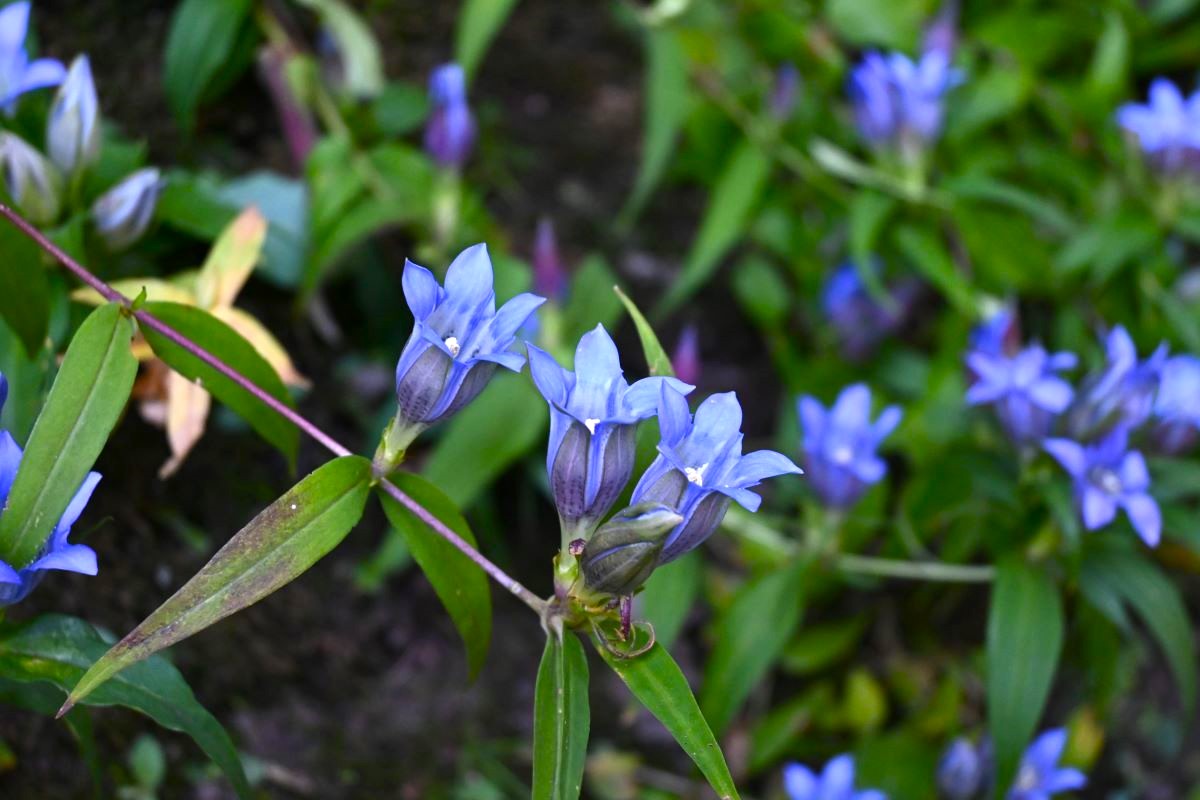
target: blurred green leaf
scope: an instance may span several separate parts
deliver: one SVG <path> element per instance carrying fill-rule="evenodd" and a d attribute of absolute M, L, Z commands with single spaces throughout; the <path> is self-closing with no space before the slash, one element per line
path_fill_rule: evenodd
<path fill-rule="evenodd" d="M 369 27 L 353 8 L 339 0 L 296 0 L 318 14 L 323 28 L 332 39 L 341 65 L 341 81 L 349 94 L 357 98 L 374 98 L 382 92 L 384 86 L 383 63 L 379 45 Z"/>
<path fill-rule="evenodd" d="M 130 749 L 128 756 L 128 762 L 132 773 L 139 786 L 151 791 L 156 791 L 164 780 L 166 773 L 166 758 L 161 746 L 154 737 L 148 734 L 141 734 L 134 742 Z"/>
<path fill-rule="evenodd" d="M 1036 86 L 1035 78 L 1027 71 L 1011 65 L 996 67 L 982 75 L 974 76 L 950 97 L 946 126 L 946 138 L 953 142 L 961 142 L 977 134 L 991 125 L 1016 113 L 1030 99 Z"/>
<path fill-rule="evenodd" d="M 484 665 L 490 643 L 492 616 L 490 589 L 487 578 L 479 566 L 385 492 L 377 491 L 388 520 L 404 537 L 412 554 L 450 615 L 466 647 L 470 677 L 473 681 Z M 399 472 L 391 476 L 391 481 L 474 547 L 476 540 L 466 521 L 450 499 L 436 486 L 417 475 Z"/>
<path fill-rule="evenodd" d="M 229 736 L 217 720 L 198 702 L 179 671 L 161 656 L 153 656 L 127 670 L 96 690 L 83 703 L 93 706 L 123 706 L 141 712 L 167 729 L 187 733 L 229 778 L 240 797 L 249 798 L 251 794 L 239 757 Z M 44 615 L 24 624 L 0 631 L 0 675 L 24 682 L 50 682 L 65 692 L 78 682 L 90 665 L 104 655 L 109 645 L 91 625 L 80 619 L 61 615 Z"/>
<path fill-rule="evenodd" d="M 12 224 L 6 220 L 0 223 L 0 250 L 4 255 L 0 262 L 0 316 L 23 343 L 26 354 L 32 359 L 45 345 L 49 323 L 51 298 L 48 278 L 39 247 Z"/>
<path fill-rule="evenodd" d="M 614 286 L 613 290 L 626 309 L 634 323 L 641 343 L 649 374 L 653 376 L 673 376 L 674 374 L 670 358 L 661 344 L 651 325 L 630 298 L 618 287 Z"/>
<path fill-rule="evenodd" d="M 373 105 L 374 120 L 381 131 L 390 136 L 404 136 L 418 129 L 426 118 L 429 110 L 429 104 L 426 91 L 421 87 L 407 82 L 395 81 L 388 83 Z"/>
<path fill-rule="evenodd" d="M 987 627 L 986 670 L 988 721 L 996 756 L 995 785 L 1000 792 L 1013 780 L 1023 750 L 1035 731 L 1050 691 L 1063 643 L 1063 612 L 1058 590 L 1045 574 L 1012 556 L 998 562 Z"/>
<path fill-rule="evenodd" d="M 933 9 L 933 4 L 927 0 L 830 0 L 825 5 L 825 16 L 829 23 L 839 35 L 854 44 L 859 46 L 872 45 L 901 50 L 912 50 L 917 43 L 921 28 Z"/>
<path fill-rule="evenodd" d="M 1087 79 L 1087 87 L 1097 100 L 1110 101 L 1121 96 L 1126 86 L 1130 57 L 1130 46 L 1129 35 L 1120 12 L 1114 8 L 1109 8 L 1105 14 L 1104 30 L 1096 44 Z"/>
<path fill-rule="evenodd" d="M 94 464 L 125 407 L 138 368 L 130 347 L 134 324 L 119 305 L 109 303 L 94 310 L 75 333 L 44 407 L 34 426 L 0 518 L 0 558 L 17 568 L 29 564 L 41 549 Z"/>
<path fill-rule="evenodd" d="M 653 625 L 657 642 L 669 650 L 677 638 L 701 590 L 703 581 L 703 560 L 699 553 L 693 551 L 655 570 L 636 599 L 640 605 L 642 616 Z"/>
<path fill-rule="evenodd" d="M 163 76 L 168 102 L 177 119 L 186 131 L 194 126 L 196 108 L 204 94 L 233 53 L 243 26 L 249 25 L 252 0 L 183 0 L 173 14 L 167 40 Z"/>
<path fill-rule="evenodd" d="M 839 661 L 851 652 L 866 630 L 868 619 L 865 615 L 852 618 L 806 627 L 787 645 L 781 656 L 780 665 L 783 670 L 796 675 L 808 675 L 819 671 Z"/>
<path fill-rule="evenodd" d="M 363 514 L 371 472 L 370 462 L 358 456 L 343 456 L 323 465 L 270 505 L 230 539 L 192 579 L 88 669 L 72 691 L 67 704 L 80 702 L 114 675 L 154 653 L 200 631 L 226 617 L 253 604 L 295 579 L 342 541 Z"/>
<path fill-rule="evenodd" d="M 566 631 L 560 636 L 554 633 L 549 634 L 537 676 L 535 691 L 532 800 L 576 800 L 580 795 L 586 758 L 590 719 L 587 658 L 581 642 L 573 632 Z"/>
<path fill-rule="evenodd" d="M 912 266 L 940 291 L 945 298 L 962 314 L 972 319 L 978 314 L 978 305 L 970 282 L 958 267 L 939 236 L 927 230 L 902 224 L 895 229 L 895 242 Z"/>
<path fill-rule="evenodd" d="M 611 327 L 622 309 L 622 301 L 611 291 L 617 279 L 605 259 L 600 254 L 590 254 L 571 276 L 569 295 L 563 311 L 564 325 L 563 339 L 569 343 L 575 342 L 585 333 L 599 324 Z"/>
<path fill-rule="evenodd" d="M 884 292 L 877 270 L 867 268 L 875 254 L 879 238 L 888 217 L 897 205 L 894 198 L 876 192 L 863 190 L 856 193 L 849 209 L 849 231 L 851 256 L 863 281 L 870 287 L 873 283 L 876 294 Z"/>
<path fill-rule="evenodd" d="M 455 37 L 455 59 L 463 68 L 469 79 L 473 76 L 491 43 L 517 4 L 517 0 L 465 0 L 458 13 Z"/>
<path fill-rule="evenodd" d="M 861 735 L 879 729 L 885 721 L 888 709 L 886 693 L 878 681 L 865 668 L 857 667 L 851 671 L 846 680 L 845 695 L 842 708 L 842 719 L 847 726 Z"/>

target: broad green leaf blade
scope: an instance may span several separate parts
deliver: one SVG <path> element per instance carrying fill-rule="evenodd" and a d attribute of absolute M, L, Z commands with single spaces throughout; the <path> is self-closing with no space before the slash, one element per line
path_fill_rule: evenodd
<path fill-rule="evenodd" d="M 132 321 L 115 303 L 95 309 L 79 328 L 69 346 L 59 372 L 32 431 L 0 522 L 0 558 L 13 566 L 25 566 L 37 555 L 95 462 L 127 402 L 138 366 L 129 346 L 134 332 Z"/>
<path fill-rule="evenodd" d="M 741 237 L 747 226 L 770 173 L 771 160 L 756 143 L 743 141 L 727 162 L 721 174 L 709 195 L 709 204 L 699 231 L 680 274 L 655 312 L 665 314 L 675 309 L 706 283 L 729 250 Z"/>
<path fill-rule="evenodd" d="M 678 32 L 667 27 L 649 30 L 646 46 L 647 59 L 645 85 L 644 129 L 641 159 L 633 190 L 618 218 L 619 228 L 627 228 L 633 223 L 662 177 L 673 153 L 688 110 L 690 96 L 686 56 Z"/>
<path fill-rule="evenodd" d="M 617 286 L 612 289 L 621 300 L 633 321 L 639 337 L 650 375 L 655 376 L 674 376 L 673 368 L 670 359 L 649 322 L 629 297 Z"/>
<path fill-rule="evenodd" d="M 677 638 L 702 587 L 703 579 L 703 560 L 698 552 L 693 551 L 655 570 L 636 600 L 640 606 L 640 615 L 653 625 L 657 642 L 669 650 Z"/>
<path fill-rule="evenodd" d="M 164 64 L 164 81 L 168 101 L 175 116 L 186 130 L 193 126 L 196 108 L 202 97 L 234 52 L 243 26 L 249 23 L 252 0 L 184 0 L 175 11 L 168 36 Z"/>
<path fill-rule="evenodd" d="M 517 0 L 466 0 L 458 14 L 455 41 L 455 52 L 456 60 L 462 67 L 469 79 L 475 72 L 492 41 L 517 4 Z"/>
<path fill-rule="evenodd" d="M 576 800 L 580 795 L 586 756 L 590 722 L 590 707 L 588 693 L 589 674 L 586 655 L 578 636 L 567 630 L 560 637 L 553 633 L 549 635 L 538 672 L 535 692 L 532 800 Z"/>
<path fill-rule="evenodd" d="M 1179 590 L 1159 568 L 1135 552 L 1110 547 L 1104 548 L 1096 547 L 1087 552 L 1082 566 L 1081 583 L 1085 586 L 1095 583 L 1133 607 L 1151 632 L 1166 656 L 1179 687 L 1186 711 L 1190 712 L 1195 703 L 1197 692 L 1197 662 L 1192 628 Z"/>
<path fill-rule="evenodd" d="M 37 245 L 6 219 L 0 226 L 0 280 L 0 316 L 21 341 L 28 356 L 32 359 L 44 346 L 48 330 L 50 311 L 50 290 L 48 276 L 41 260 L 41 252 Z"/>
<path fill-rule="evenodd" d="M 1060 655 L 1063 641 L 1063 609 L 1056 587 L 1044 573 L 1014 557 L 998 563 L 987 628 L 986 657 L 987 702 L 990 731 L 996 754 L 996 786 L 1003 789 L 1011 783 L 1024 748 L 1034 733 L 1046 702 Z"/>
<path fill-rule="evenodd" d="M 241 797 L 249 797 L 251 793 L 236 750 L 228 734 L 217 720 L 197 700 L 179 671 L 162 657 L 156 656 L 130 668 L 94 692 L 86 702 L 94 706 L 125 706 L 147 715 L 163 727 L 188 734 L 230 780 Z M 91 665 L 107 651 L 109 645 L 94 628 L 83 620 L 63 615 L 45 615 L 0 635 L 0 675 L 24 682 L 48 682 L 67 692 Z"/>
<path fill-rule="evenodd" d="M 312 473 L 256 516 L 251 522 L 231 538 L 191 580 L 94 664 L 73 688 L 64 709 L 82 700 L 121 670 L 253 604 L 295 579 L 341 542 L 363 513 L 371 476 L 370 462 L 360 456 L 346 456 L 330 461 Z"/>
<path fill-rule="evenodd" d="M 668 652 L 658 642 L 640 656 L 625 659 L 616 657 L 597 641 L 596 648 L 600 655 L 625 683 L 634 695 L 667 729 L 686 753 L 692 758 L 712 787 L 723 800 L 738 800 L 739 796 L 720 746 L 700 709 L 683 674 Z M 645 646 L 645 632 L 639 631 L 634 646 Z"/>
<path fill-rule="evenodd" d="M 294 464 L 299 442 L 299 433 L 292 424 L 232 380 L 219 372 L 179 345 L 146 326 L 142 326 L 142 332 L 155 354 L 174 370 L 190 380 L 196 381 L 240 416 L 260 435 L 284 454 L 290 464 Z M 213 354 L 272 396 L 290 407 L 294 405 L 291 397 L 278 374 L 250 343 L 225 322 L 199 308 L 172 302 L 147 302 L 143 309 Z"/>
<path fill-rule="evenodd" d="M 471 680 L 478 675 L 485 661 L 490 642 L 492 614 L 490 588 L 487 577 L 479 566 L 386 493 L 379 490 L 378 494 L 390 524 L 401 533 L 412 555 L 430 582 L 452 619 L 466 647 Z M 452 501 L 433 484 L 415 474 L 397 472 L 389 479 L 470 544 L 475 545 L 476 541 L 466 521 Z"/>
<path fill-rule="evenodd" d="M 718 623 L 715 646 L 707 664 L 700 702 L 705 716 L 718 734 L 725 730 L 750 692 L 768 671 L 794 633 L 802 615 L 804 582 L 807 562 L 797 561 L 747 584 L 741 589 Z"/>
<path fill-rule="evenodd" d="M 548 422 L 542 399 L 527 375 L 501 374 L 495 377 L 480 396 L 451 420 L 424 466 L 423 476 L 438 487 L 460 508 L 467 508 L 491 482 L 515 461 L 540 443 Z"/>

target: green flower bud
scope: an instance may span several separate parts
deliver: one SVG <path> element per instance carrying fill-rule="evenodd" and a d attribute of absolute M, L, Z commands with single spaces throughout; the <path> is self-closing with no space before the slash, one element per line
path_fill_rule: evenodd
<path fill-rule="evenodd" d="M 585 587 L 592 592 L 619 596 L 634 594 L 653 572 L 667 534 L 682 521 L 682 517 L 669 507 L 655 502 L 647 502 L 629 507 L 618 512 L 591 537 L 584 548 L 580 561 Z"/>
<path fill-rule="evenodd" d="M 55 221 L 60 214 L 63 191 L 63 180 L 57 168 L 39 152 L 14 133 L 4 132 L 0 134 L 0 171 L 8 195 L 24 215 L 36 225 L 46 225 Z"/>

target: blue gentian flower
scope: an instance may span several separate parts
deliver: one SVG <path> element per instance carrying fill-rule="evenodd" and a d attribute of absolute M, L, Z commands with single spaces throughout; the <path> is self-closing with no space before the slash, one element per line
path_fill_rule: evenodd
<path fill-rule="evenodd" d="M 905 281 L 888 288 L 883 303 L 872 296 L 853 263 L 846 262 L 833 271 L 826 282 L 821 294 L 821 304 L 823 312 L 835 330 L 847 355 L 852 358 L 860 358 L 868 354 L 877 343 L 901 326 L 912 312 L 920 292 L 920 284 L 915 281 Z M 873 260 L 866 268 L 878 274 L 880 264 Z"/>
<path fill-rule="evenodd" d="M 98 155 L 100 146 L 99 103 L 88 57 L 80 54 L 71 64 L 65 80 L 60 87 L 50 108 L 47 126 L 47 147 L 51 160 L 68 176 L 94 161 Z"/>
<path fill-rule="evenodd" d="M 575 353 L 574 372 L 561 368 L 551 355 L 527 343 L 531 373 L 536 386 L 549 405 L 551 422 L 546 466 L 565 537 L 586 538 L 621 494 L 631 475 L 634 464 L 636 423 L 657 414 L 663 386 L 678 392 L 689 392 L 695 387 L 671 377 L 648 377 L 630 384 L 624 379 L 617 348 L 601 324 L 580 339 Z"/>
<path fill-rule="evenodd" d="M 993 309 L 980 324 L 973 328 L 970 335 L 970 343 L 972 351 L 981 352 L 990 356 L 1013 356 L 1020 350 L 1019 324 L 1016 310 L 1008 305 L 1000 305 Z"/>
<path fill-rule="evenodd" d="M 769 109 L 772 117 L 781 122 L 786 121 L 792 114 L 799 99 L 800 85 L 800 73 L 793 62 L 785 62 L 776 69 L 769 101 Z"/>
<path fill-rule="evenodd" d="M 1136 138 L 1148 161 L 1158 169 L 1170 173 L 1200 166 L 1200 90 L 1186 98 L 1175 84 L 1165 78 L 1158 78 L 1151 84 L 1148 104 L 1128 103 L 1118 109 L 1116 117 L 1119 125 Z"/>
<path fill-rule="evenodd" d="M 84 480 L 62 515 L 38 557 L 25 567 L 16 567 L 0 560 L 0 608 L 22 601 L 37 586 L 46 570 L 57 570 L 76 572 L 88 575 L 97 575 L 96 553 L 87 545 L 73 544 L 68 541 L 71 528 L 82 513 L 101 476 L 91 471 Z M 0 509 L 7 505 L 8 496 L 22 459 L 23 451 L 7 431 L 0 431 Z M 8 384 L 4 376 L 0 375 L 0 408 L 7 396 Z"/>
<path fill-rule="evenodd" d="M 414 318 L 414 327 L 396 368 L 397 420 L 408 426 L 424 427 L 450 417 L 482 392 L 498 365 L 519 372 L 524 364 L 524 356 L 512 350 L 517 332 L 545 298 L 528 293 L 515 296 L 497 311 L 493 286 L 493 269 L 485 244 L 478 244 L 464 250 L 447 269 L 444 289 L 429 270 L 406 260 L 402 281 L 404 294 Z"/>
<path fill-rule="evenodd" d="M 532 261 L 534 290 L 538 293 L 550 298 L 561 299 L 565 297 L 567 288 L 567 276 L 561 256 L 553 223 L 547 216 L 538 221 L 535 237 Z"/>
<path fill-rule="evenodd" d="M 102 195 L 92 204 L 91 215 L 95 229 L 110 249 L 115 251 L 129 247 L 144 235 L 151 224 L 159 196 L 166 184 L 157 168 L 143 168 L 131 174 Z"/>
<path fill-rule="evenodd" d="M 803 430 L 804 465 L 814 490 L 823 504 L 831 508 L 844 509 L 853 505 L 871 485 L 881 480 L 886 475 L 887 465 L 876 453 L 877 446 L 899 425 L 902 414 L 898 407 L 890 406 L 883 411 L 875 422 L 870 421 L 871 397 L 869 387 L 860 383 L 844 388 L 828 412 L 813 396 L 799 397 L 797 408 Z"/>
<path fill-rule="evenodd" d="M 967 365 L 976 377 L 976 382 L 967 390 L 966 399 L 970 405 L 994 404 L 996 414 L 1008 434 L 1015 442 L 1023 444 L 1037 441 L 1048 435 L 1056 415 L 1067 409 L 1073 397 L 1072 387 L 1054 373 L 1076 366 L 1076 356 L 1065 352 L 1051 354 L 1039 345 L 1032 345 L 1010 357 L 980 350 L 971 352 L 967 358 Z"/>
<path fill-rule="evenodd" d="M 1163 367 L 1167 359 L 1167 344 L 1161 344 L 1152 355 L 1143 361 L 1139 360 L 1135 344 L 1124 327 L 1118 325 L 1113 328 L 1106 338 L 1106 365 L 1103 372 L 1086 381 L 1069 416 L 1070 430 L 1073 436 L 1082 439 L 1102 434 L 1118 424 L 1134 429 L 1145 422 L 1151 414 Z"/>
<path fill-rule="evenodd" d="M 675 509 L 685 519 L 667 537 L 659 558 L 659 565 L 670 562 L 698 546 L 715 531 L 732 500 L 752 512 L 758 509 L 762 499 L 750 489 L 767 478 L 785 474 L 801 474 L 802 470 L 783 454 L 765 449 L 742 456 L 742 410 L 734 392 L 712 395 L 700 404 L 693 419 L 684 395 L 668 384 L 664 384 L 659 405 L 660 442 L 657 457 L 640 479 L 632 495 L 632 503 L 658 502 Z"/>
<path fill-rule="evenodd" d="M 1118 508 L 1124 509 L 1137 533 L 1148 546 L 1156 546 L 1160 540 L 1162 523 L 1159 507 L 1149 492 L 1150 479 L 1144 458 L 1140 452 L 1128 450 L 1128 430 L 1123 426 L 1118 426 L 1095 444 L 1082 444 L 1065 438 L 1047 439 L 1042 445 L 1061 465 L 1074 481 L 1075 496 L 1085 527 L 1090 531 L 1106 526 L 1115 518 Z"/>
<path fill-rule="evenodd" d="M 1158 451 L 1171 455 L 1177 455 L 1192 449 L 1200 432 L 1200 358 L 1189 355 L 1179 355 L 1166 360 L 1162 367 L 1158 390 L 1154 400 L 1153 415 L 1154 425 L 1152 436 Z"/>
<path fill-rule="evenodd" d="M 14 111 L 17 98 L 28 91 L 60 85 L 66 75 L 66 70 L 62 63 L 54 59 L 38 59 L 30 61 L 24 45 L 27 36 L 31 3 L 22 1 L 9 4 L 0 10 L 0 104 L 9 115 Z"/>
<path fill-rule="evenodd" d="M 1047 731 L 1038 736 L 1025 752 L 1015 781 L 1007 796 L 1007 800 L 1050 800 L 1054 795 L 1083 788 L 1087 782 L 1086 776 L 1077 769 L 1060 767 L 1059 763 L 1067 742 L 1067 732 L 1061 728 Z"/>
<path fill-rule="evenodd" d="M 941 131 L 945 93 L 963 81 L 962 73 L 951 66 L 948 54 L 940 49 L 925 52 L 916 63 L 904 54 L 868 52 L 852 72 L 849 81 L 849 92 L 860 132 L 870 144 L 893 146 L 905 152 L 922 149 L 936 139 Z"/>
<path fill-rule="evenodd" d="M 476 136 L 476 124 L 466 98 L 466 80 L 464 70 L 457 63 L 448 63 L 436 68 L 430 77 L 429 92 L 431 108 L 425 131 L 425 149 L 440 166 L 452 169 L 459 169 L 464 165 L 472 150 Z"/>
<path fill-rule="evenodd" d="M 3 131 L 0 135 L 0 171 L 7 194 L 26 217 L 36 225 L 47 225 L 56 221 L 62 208 L 63 190 L 63 179 L 57 168 L 37 150 L 14 133 Z"/>
<path fill-rule="evenodd" d="M 692 324 L 687 324 L 681 332 L 671 356 L 672 369 L 676 376 L 688 383 L 698 383 L 702 369 L 699 344 L 699 333 L 697 327 Z"/>
<path fill-rule="evenodd" d="M 877 790 L 854 790 L 855 768 L 853 757 L 846 753 L 836 757 L 826 764 L 820 775 L 799 763 L 790 763 L 784 767 L 784 788 L 790 800 L 887 800 L 887 796 L 882 792 Z"/>
<path fill-rule="evenodd" d="M 986 775 L 989 769 L 990 754 L 985 747 L 977 747 L 965 738 L 958 738 L 951 743 L 940 759 L 937 772 L 937 784 L 940 795 L 948 800 L 969 800 L 977 795 L 984 786 Z"/>

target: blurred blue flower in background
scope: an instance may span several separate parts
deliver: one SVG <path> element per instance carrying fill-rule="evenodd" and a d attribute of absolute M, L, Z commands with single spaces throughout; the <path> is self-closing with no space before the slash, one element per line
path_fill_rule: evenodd
<path fill-rule="evenodd" d="M 1200 427 L 1200 358 L 1190 355 L 1179 355 L 1166 360 L 1162 367 L 1158 390 L 1155 397 L 1152 415 L 1154 422 L 1152 437 L 1157 451 L 1172 455 L 1178 455 L 1190 449 L 1195 445 Z"/>
<path fill-rule="evenodd" d="M 702 369 L 699 345 L 699 333 L 697 327 L 693 324 L 688 324 L 682 329 L 671 357 L 672 370 L 679 379 L 690 384 L 698 383 Z"/>
<path fill-rule="evenodd" d="M 952 742 L 940 758 L 937 773 L 937 786 L 941 796 L 949 800 L 969 800 L 977 795 L 985 785 L 990 765 L 990 752 L 986 744 L 977 747 L 966 738 L 958 738 Z"/>
<path fill-rule="evenodd" d="M 765 449 L 742 456 L 742 410 L 734 392 L 712 395 L 701 403 L 693 418 L 689 411 L 686 397 L 669 384 L 664 384 L 658 410 L 661 436 L 657 457 L 640 479 L 633 492 L 632 503 L 658 502 L 677 510 L 685 519 L 668 535 L 659 558 L 659 565 L 670 562 L 698 546 L 715 531 L 732 500 L 752 512 L 758 509 L 762 499 L 749 489 L 768 478 L 784 474 L 801 474 L 802 470 L 785 456 Z"/>
<path fill-rule="evenodd" d="M 15 2 L 4 7 L 0 12 L 0 104 L 9 115 L 15 110 L 16 100 L 20 95 L 33 90 L 55 86 L 62 82 L 66 76 L 66 69 L 60 61 L 47 58 L 30 61 L 24 45 L 28 32 L 30 2 Z"/>
<path fill-rule="evenodd" d="M 49 112 L 46 141 L 48 153 L 52 161 L 68 176 L 95 161 L 99 153 L 100 142 L 99 103 L 88 57 L 80 54 L 72 63 L 62 84 L 56 94 Z"/>
<path fill-rule="evenodd" d="M 778 67 L 775 74 L 769 101 L 769 109 L 772 117 L 781 122 L 786 121 L 792 114 L 799 100 L 800 84 L 800 72 L 793 62 L 785 62 Z"/>
<path fill-rule="evenodd" d="M 3 179 L 5 191 L 20 210 L 34 224 L 47 225 L 56 221 L 61 211 L 64 191 L 62 176 L 56 167 L 36 149 L 15 134 L 7 131 L 0 131 L 0 175 Z"/>
<path fill-rule="evenodd" d="M 1014 783 L 1007 795 L 1007 800 L 1048 800 L 1056 794 L 1083 788 L 1087 782 L 1086 776 L 1077 769 L 1060 767 L 1059 763 L 1067 742 L 1067 732 L 1060 728 L 1047 731 L 1039 735 L 1025 752 Z"/>
<path fill-rule="evenodd" d="M 980 350 L 969 352 L 966 363 L 976 379 L 966 392 L 966 401 L 972 405 L 992 404 L 998 418 L 1010 437 L 1019 444 L 1036 442 L 1049 434 L 1056 415 L 1067 409 L 1073 397 L 1072 387 L 1055 373 L 1075 366 L 1077 360 L 1074 354 L 1065 352 L 1049 354 L 1039 345 L 1031 345 L 1011 356 Z"/>
<path fill-rule="evenodd" d="M 1069 416 L 1069 430 L 1074 437 L 1082 440 L 1102 435 L 1118 424 L 1133 429 L 1147 421 L 1153 409 L 1154 400 L 1167 358 L 1167 345 L 1162 343 L 1148 359 L 1140 361 L 1133 340 L 1123 326 L 1118 325 L 1111 330 L 1105 340 L 1106 364 L 1103 371 L 1085 380 Z"/>
<path fill-rule="evenodd" d="M 567 291 L 568 277 L 561 256 L 553 222 L 546 216 L 538 221 L 532 255 L 533 281 L 534 291 L 546 297 L 560 300 L 564 298 Z"/>
<path fill-rule="evenodd" d="M 1149 161 L 1158 169 L 1169 173 L 1200 166 L 1200 90 L 1186 98 L 1175 84 L 1164 78 L 1157 78 L 1150 86 L 1148 103 L 1144 104 L 1133 102 L 1122 105 L 1116 113 L 1117 122 L 1122 128 L 1137 138 L 1139 145 Z"/>
<path fill-rule="evenodd" d="M 963 81 L 963 74 L 950 64 L 949 54 L 941 50 L 926 51 L 916 62 L 901 53 L 868 52 L 852 71 L 849 82 L 849 94 L 860 133 L 869 143 L 894 146 L 906 153 L 921 150 L 937 138 L 942 128 L 945 93 Z"/>
<path fill-rule="evenodd" d="M 970 335 L 971 350 L 991 356 L 1014 356 L 1020 349 L 1020 337 L 1018 317 L 1015 309 L 1008 305 L 997 305 L 981 323 L 973 328 Z"/>
<path fill-rule="evenodd" d="M 470 155 L 476 138 L 476 124 L 466 97 L 466 80 L 464 70 L 457 63 L 449 63 L 437 67 L 432 74 L 429 83 L 429 93 L 431 108 L 424 135 L 425 150 L 443 168 L 458 169 L 462 167 Z"/>
<path fill-rule="evenodd" d="M 1142 453 L 1128 449 L 1128 432 L 1124 426 L 1118 426 L 1097 443 L 1084 445 L 1069 439 L 1048 439 L 1043 443 L 1044 449 L 1057 460 L 1074 481 L 1076 502 L 1086 529 L 1093 530 L 1106 526 L 1115 518 L 1118 508 L 1123 508 L 1140 538 L 1149 546 L 1156 546 L 1160 540 L 1162 521 L 1158 504 L 1149 493 L 1150 478 Z"/>
<path fill-rule="evenodd" d="M 82 513 L 101 477 L 100 473 L 90 472 L 87 476 L 66 508 L 38 557 L 21 569 L 0 560 L 0 607 L 20 602 L 36 587 L 47 570 L 71 571 L 93 576 L 98 572 L 96 554 L 89 546 L 69 543 L 68 538 L 72 526 Z M 0 507 L 6 506 L 9 494 L 21 462 L 23 451 L 7 431 L 0 431 Z M 0 408 L 4 404 L 8 390 L 7 378 L 0 374 Z"/>
<path fill-rule="evenodd" d="M 630 385 L 625 381 L 616 346 L 601 324 L 581 338 L 575 354 L 574 372 L 561 368 L 551 355 L 527 343 L 532 379 L 550 407 L 551 422 L 546 466 L 564 534 L 572 538 L 585 538 L 603 517 L 626 486 L 634 467 L 636 423 L 658 413 L 662 387 L 670 387 L 676 394 L 690 392 L 695 387 L 671 377 L 647 377 Z"/>
<path fill-rule="evenodd" d="M 409 425 L 427 426 L 450 416 L 474 399 L 484 388 L 498 365 L 519 372 L 524 363 L 524 356 L 511 350 L 517 331 L 545 299 L 529 293 L 517 295 L 497 311 L 493 286 L 493 269 L 485 244 L 478 244 L 464 250 L 447 269 L 444 289 L 431 271 L 406 260 L 402 281 L 404 294 L 414 317 L 414 329 L 398 361 L 396 372 L 397 418 Z"/>
<path fill-rule="evenodd" d="M 796 763 L 787 764 L 783 770 L 784 788 L 789 800 L 887 800 L 887 795 L 877 790 L 866 790 L 854 791 L 855 767 L 853 759 L 849 754 L 843 754 L 829 761 L 819 775 L 803 765 Z"/>
<path fill-rule="evenodd" d="M 144 235 L 152 220 L 159 196 L 166 184 L 157 168 L 143 168 L 131 174 L 99 197 L 91 208 L 92 221 L 97 231 L 110 250 L 121 250 L 131 245 Z"/>
<path fill-rule="evenodd" d="M 920 293 L 920 283 L 914 280 L 901 281 L 896 287 L 886 287 L 884 296 L 878 299 L 870 293 L 855 264 L 846 261 L 831 273 L 822 290 L 821 305 L 823 312 L 837 333 L 847 356 L 858 359 L 866 356 L 877 343 L 897 329 L 909 318 Z M 877 275 L 880 270 L 878 261 L 871 261 L 866 268 Z"/>
<path fill-rule="evenodd" d="M 890 406 L 883 410 L 875 422 L 871 422 L 871 397 L 869 388 L 861 383 L 845 387 L 828 411 L 812 396 L 801 396 L 796 404 L 803 432 L 804 465 L 813 488 L 822 503 L 830 508 L 845 509 L 857 502 L 869 486 L 883 479 L 888 466 L 876 453 L 878 446 L 899 424 L 903 413 L 897 406 Z"/>

